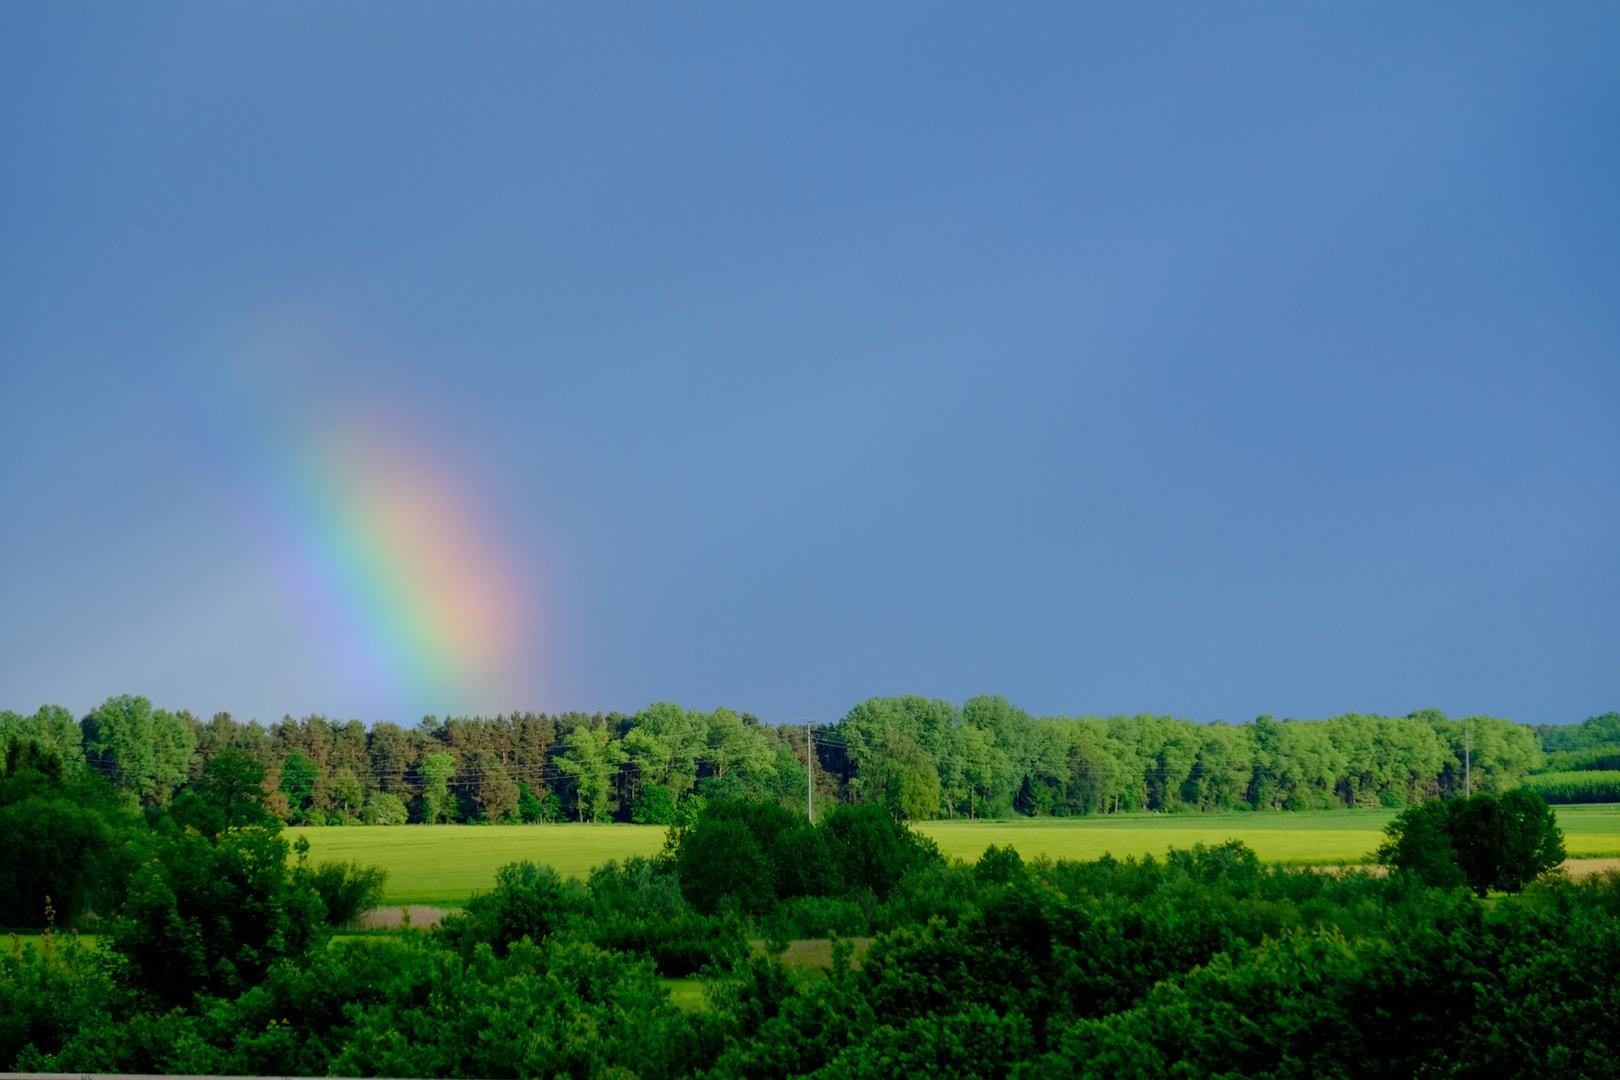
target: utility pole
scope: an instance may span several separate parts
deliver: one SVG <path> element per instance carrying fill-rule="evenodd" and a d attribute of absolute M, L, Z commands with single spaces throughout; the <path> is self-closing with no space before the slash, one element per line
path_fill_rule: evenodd
<path fill-rule="evenodd" d="M 1465 720 L 1465 794 L 1471 797 L 1471 718 Z"/>
<path fill-rule="evenodd" d="M 811 719 L 807 716 L 806 729 L 807 751 L 807 817 L 810 823 L 814 824 L 813 813 L 813 763 L 812 724 Z"/>

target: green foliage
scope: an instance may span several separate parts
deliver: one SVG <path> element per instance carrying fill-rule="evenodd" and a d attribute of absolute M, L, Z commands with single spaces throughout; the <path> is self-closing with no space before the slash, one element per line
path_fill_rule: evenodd
<path fill-rule="evenodd" d="M 262 980 L 267 969 L 278 961 L 302 959 L 325 942 L 326 907 L 303 866 L 287 867 L 288 844 L 271 830 L 247 826 L 212 839 L 188 830 L 155 835 L 145 842 L 142 862 L 131 876 L 120 916 L 112 923 L 110 948 L 120 962 L 121 977 L 130 988 L 165 1005 L 186 1005 L 196 994 L 221 995 L 238 993 Z"/>
<path fill-rule="evenodd" d="M 1620 746 L 1605 745 L 1585 749 L 1552 753 L 1548 755 L 1543 768 L 1536 775 L 1576 771 L 1620 771 Z"/>
<path fill-rule="evenodd" d="M 886 733 L 878 749 L 868 759 L 864 772 L 867 788 L 875 799 L 896 815 L 915 820 L 933 818 L 940 808 L 941 784 L 937 769 L 921 746 L 900 730 Z"/>
<path fill-rule="evenodd" d="M 273 968 L 254 990 L 190 1011 L 132 1014 L 124 1010 L 85 1011 L 58 1050 L 41 1046 L 21 1056 L 29 1068 L 88 1072 L 268 1075 L 557 1076 L 639 1076 L 654 1079 L 678 1075 L 691 1041 L 686 1023 L 659 986 L 651 967 L 574 940 L 519 945 L 500 958 L 483 948 L 466 957 L 411 934 L 403 941 L 348 944 L 321 951 L 304 964 Z"/>
<path fill-rule="evenodd" d="M 1564 837 L 1548 804 L 1534 792 L 1518 788 L 1497 796 L 1487 793 L 1447 804 L 1452 813 L 1452 836 L 1459 862 L 1470 886 L 1481 896 L 1493 888 L 1513 893 L 1521 890 L 1532 880 L 1565 861 Z"/>
<path fill-rule="evenodd" d="M 500 822 L 520 818 L 520 788 L 507 776 L 500 760 L 494 753 L 481 751 L 474 755 L 472 765 L 477 783 L 475 801 L 481 818 L 486 821 Z"/>
<path fill-rule="evenodd" d="M 1620 750 L 1620 713 L 1611 712 L 1589 718 L 1578 725 L 1559 726 L 1551 725 L 1540 725 L 1535 731 L 1544 751 L 1549 754 L 1564 752 L 1576 752 L 1606 747 Z"/>
<path fill-rule="evenodd" d="M 323 861 L 307 876 L 308 883 L 319 895 L 325 907 L 326 922 L 331 926 L 338 927 L 350 924 L 367 912 L 382 905 L 388 873 L 379 867 L 362 865 L 358 862 Z"/>
<path fill-rule="evenodd" d="M 369 795 L 362 813 L 364 824 L 388 826 L 405 824 L 408 820 L 408 810 L 403 800 L 392 792 L 377 791 Z"/>
<path fill-rule="evenodd" d="M 991 844 L 985 851 L 974 867 L 974 876 L 978 881 L 1004 885 L 1024 879 L 1025 873 L 1023 861 L 1016 850 L 1010 847 L 1001 848 Z"/>
<path fill-rule="evenodd" d="M 321 771 L 314 761 L 301 752 L 293 751 L 281 762 L 279 789 L 285 795 L 292 810 L 300 811 L 309 806 Z"/>
<path fill-rule="evenodd" d="M 239 881 L 256 866 L 279 865 L 283 905 L 300 891 L 317 906 L 309 943 L 320 943 L 319 869 L 285 868 L 286 845 L 264 830 L 234 828 L 217 841 L 167 825 L 148 845 L 148 862 L 183 900 L 148 925 L 167 928 L 167 948 L 181 956 L 214 935 L 237 941 L 174 973 L 175 989 L 159 993 L 151 966 L 116 943 L 102 963 L 63 943 L 0 957 L 0 1067 L 30 1071 L 276 1075 L 767 1077 L 1327 1076 L 1331 1077 L 1612 1075 L 1620 1041 L 1613 1019 L 1620 997 L 1620 872 L 1581 881 L 1543 875 L 1518 894 L 1483 902 L 1464 890 L 1429 888 L 1416 873 L 1324 872 L 1267 867 L 1238 842 L 1173 851 L 1165 858 L 1052 861 L 993 846 L 974 865 L 919 858 L 880 897 L 870 884 L 850 888 L 845 841 L 884 824 L 904 857 L 906 827 L 878 803 L 847 810 L 845 835 L 779 810 L 720 803 L 673 833 L 669 860 L 630 859 L 597 867 L 584 884 L 528 863 L 504 866 L 494 888 L 438 932 L 277 952 L 242 949 L 241 927 L 266 921 Z M 677 867 L 684 844 L 713 825 L 736 826 L 770 860 L 820 849 L 842 894 L 771 899 L 751 931 L 779 940 L 806 928 L 880 931 L 856 968 L 848 941 L 834 941 L 827 976 L 796 973 L 775 956 L 748 955 L 742 919 L 694 911 Z M 1458 837 L 1540 820 L 1510 795 L 1467 800 Z M 678 1012 L 654 976 L 708 973 L 707 1011 Z M 1410 820 L 1429 822 L 1451 839 L 1451 811 L 1460 801 L 1413 806 Z"/>
<path fill-rule="evenodd" d="M 450 805 L 449 779 L 455 774 L 455 760 L 450 754 L 442 752 L 429 753 L 423 758 L 419 769 L 424 781 L 422 796 L 425 812 L 425 820 L 431 824 L 445 817 Z"/>
<path fill-rule="evenodd" d="M 1449 805 L 1436 799 L 1407 809 L 1386 827 L 1387 842 L 1377 850 L 1377 858 L 1387 865 L 1416 874 L 1427 886 L 1449 889 L 1466 883 L 1466 875 L 1458 862 L 1457 851 L 1452 839 L 1452 820 Z"/>
<path fill-rule="evenodd" d="M 582 726 L 574 729 L 564 740 L 569 750 L 555 759 L 557 767 L 574 778 L 576 810 L 582 823 L 588 815 L 595 822 L 608 811 L 612 777 L 618 764 L 627 759 L 623 749 L 612 740 L 611 733 L 606 727 Z"/>
<path fill-rule="evenodd" d="M 937 846 L 930 840 L 912 831 L 878 806 L 837 806 L 816 828 L 826 830 L 830 849 L 845 893 L 869 891 L 880 900 L 886 899 L 906 874 L 941 861 Z"/>
<path fill-rule="evenodd" d="M 440 933 L 446 943 L 470 956 L 476 946 L 489 946 L 502 957 L 514 942 L 526 938 L 537 943 L 574 924 L 588 909 L 588 895 L 576 880 L 564 880 L 551 867 L 524 861 L 505 865 L 497 871 L 495 889 L 470 900 L 462 913 L 444 917 Z"/>
<path fill-rule="evenodd" d="M 680 876 L 682 893 L 697 911 L 709 915 L 723 910 L 756 915 L 771 909 L 777 900 L 803 896 L 867 896 L 885 900 L 906 873 L 941 860 L 933 843 L 913 832 L 881 805 L 840 806 L 814 827 L 792 812 L 770 802 L 718 801 L 703 808 L 691 824 L 671 829 L 667 857 Z"/>
<path fill-rule="evenodd" d="M 82 722 L 83 747 L 87 760 L 139 805 L 148 806 L 166 803 L 176 788 L 185 781 L 198 738 L 184 716 L 153 709 L 149 699 L 126 695 L 109 698 Z"/>
<path fill-rule="evenodd" d="M 158 820 L 166 816 L 182 827 L 189 826 L 205 834 L 212 835 L 245 826 L 279 829 L 282 822 L 265 808 L 265 793 L 261 786 L 266 774 L 264 766 L 240 750 L 228 749 L 211 758 L 203 765 L 201 776 L 167 807 L 153 807 L 148 810 L 148 820 Z"/>
<path fill-rule="evenodd" d="M 1525 777 L 1522 783 L 1523 788 L 1536 793 L 1549 803 L 1560 804 L 1620 802 L 1620 771 L 1593 771 L 1583 770 L 1544 773 Z M 1607 753 L 1601 760 L 1608 761 Z"/>
<path fill-rule="evenodd" d="M 709 916 L 724 908 L 741 913 L 762 913 L 775 898 L 775 865 L 771 856 L 776 837 L 792 828 L 792 815 L 774 804 L 719 800 L 706 808 L 694 824 L 681 830 L 674 841 L 673 862 L 679 874 L 683 894 L 696 910 Z"/>
<path fill-rule="evenodd" d="M 69 770 L 58 752 L 34 742 L 10 743 L 0 764 L 0 924 L 44 926 L 47 897 L 64 921 L 77 921 L 93 910 L 105 911 L 116 904 L 131 863 L 125 842 L 140 827 L 116 791 L 94 774 Z"/>
<path fill-rule="evenodd" d="M 68 710 L 60 706 L 42 705 L 32 716 L 23 716 L 9 710 L 0 710 L 0 751 L 12 743 L 35 743 L 43 750 L 56 753 L 71 771 L 84 762 L 83 733 L 79 724 Z"/>
<path fill-rule="evenodd" d="M 125 1006 L 124 996 L 110 979 L 108 966 L 74 936 L 53 934 L 48 948 L 26 947 L 15 952 L 0 953 L 0 1068 L 14 1069 L 21 1054 L 53 1054 L 86 1025 Z"/>
<path fill-rule="evenodd" d="M 521 820 L 526 823 L 551 822 L 559 820 L 562 816 L 560 802 L 554 793 L 548 792 L 542 797 L 536 797 L 526 782 L 518 783 L 519 795 L 517 807 Z"/>
<path fill-rule="evenodd" d="M 1499 796 L 1488 793 L 1444 803 L 1435 800 L 1406 810 L 1385 829 L 1390 840 L 1377 852 L 1382 860 L 1399 869 L 1411 870 L 1430 886 L 1449 887 L 1465 883 L 1483 898 L 1491 888 L 1516 893 L 1539 875 L 1561 864 L 1565 857 L 1563 835 L 1548 804 L 1532 791 L 1517 789 Z"/>
<path fill-rule="evenodd" d="M 1433 797 L 1454 798 L 1470 790 L 1500 794 L 1545 768 L 1544 746 L 1562 771 L 1600 767 L 1620 753 L 1620 723 L 1610 713 L 1572 729 L 1533 729 L 1490 717 L 1452 719 L 1431 708 L 1397 718 L 1352 713 L 1314 722 L 1261 717 L 1249 724 L 1202 724 L 1167 716 L 1035 717 L 1000 696 L 984 695 L 961 704 L 910 696 L 863 701 L 815 741 L 816 804 L 875 802 L 901 818 L 1063 816 L 1124 811 L 1298 810 L 1341 806 L 1401 808 Z M 144 697 L 112 697 L 77 726 L 61 708 L 47 706 L 31 717 L 0 711 L 0 738 L 19 733 L 58 750 L 71 769 L 82 759 L 125 792 L 132 806 L 161 807 L 201 776 L 204 763 L 229 750 L 263 764 L 275 780 L 265 808 L 285 821 L 316 825 L 395 821 L 390 795 L 426 823 L 536 821 L 562 818 L 679 823 L 686 799 L 772 801 L 797 810 L 808 793 L 803 729 L 768 725 L 725 707 L 707 714 L 660 702 L 634 714 L 514 714 L 495 717 L 427 717 L 412 729 L 311 716 L 260 727 L 218 713 L 205 724 L 186 713 L 155 710 Z M 657 789 L 665 788 L 676 811 L 671 819 Z M 212 827 L 188 809 L 181 817 Z"/>
<path fill-rule="evenodd" d="M 669 789 L 664 784 L 646 784 L 638 794 L 632 805 L 631 818 L 632 822 L 638 824 L 667 825 L 675 823 L 676 809 L 674 800 Z"/>

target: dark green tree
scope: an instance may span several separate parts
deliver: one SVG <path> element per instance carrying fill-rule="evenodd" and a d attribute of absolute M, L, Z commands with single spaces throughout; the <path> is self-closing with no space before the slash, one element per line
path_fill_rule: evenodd
<path fill-rule="evenodd" d="M 92 910 L 106 911 L 115 906 L 130 865 L 125 841 L 139 828 L 138 819 L 128 812 L 119 793 L 93 773 L 71 773 L 58 753 L 34 743 L 12 742 L 0 760 L 0 923 L 29 926 L 43 925 L 47 896 L 62 919 L 75 919 Z"/>
<path fill-rule="evenodd" d="M 1424 883 L 1433 887 L 1450 888 L 1465 884 L 1466 877 L 1457 861 L 1457 853 L 1451 837 L 1451 817 L 1447 804 L 1438 799 L 1404 809 L 1385 829 L 1386 841 L 1376 852 L 1376 857 L 1386 865 L 1415 873 Z"/>
<path fill-rule="evenodd" d="M 285 794 L 294 813 L 301 812 L 309 803 L 320 775 L 320 770 L 316 762 L 301 752 L 293 751 L 282 761 L 279 789 Z"/>
<path fill-rule="evenodd" d="M 672 862 L 679 872 L 681 891 L 696 910 L 707 916 L 727 907 L 742 913 L 762 913 L 775 899 L 775 865 L 771 856 L 777 838 L 794 827 L 795 815 L 773 803 L 750 803 L 738 800 L 719 800 L 706 806 L 691 825 L 673 829 L 669 843 Z"/>
<path fill-rule="evenodd" d="M 1558 828 L 1554 812 L 1538 793 L 1521 788 L 1495 795 L 1487 793 L 1447 803 L 1451 813 L 1451 831 L 1458 862 L 1471 888 L 1482 897 L 1492 888 L 1511 893 L 1520 892 L 1530 881 L 1563 862 L 1565 855 L 1562 830 Z"/>
<path fill-rule="evenodd" d="M 1564 840 L 1552 810 L 1537 793 L 1524 789 L 1515 789 L 1500 795 L 1486 793 L 1449 802 L 1435 800 L 1405 810 L 1385 829 L 1388 840 L 1377 853 L 1389 865 L 1416 872 L 1426 883 L 1440 888 L 1465 884 L 1483 898 L 1491 888 L 1516 893 L 1539 875 L 1559 865 L 1565 858 Z"/>
<path fill-rule="evenodd" d="M 265 793 L 262 786 L 267 771 L 262 764 L 241 750 L 230 749 L 217 754 L 204 765 L 202 777 L 197 785 L 199 793 L 212 805 L 218 808 L 226 829 L 253 824 L 269 825 L 268 816 L 264 810 Z"/>
<path fill-rule="evenodd" d="M 297 841 L 298 864 L 288 867 L 289 845 L 270 829 L 239 827 L 214 840 L 190 829 L 151 837 L 143 864 L 132 875 L 120 918 L 113 923 L 110 947 L 130 988 L 167 1007 L 190 1005 L 195 995 L 231 996 L 259 983 L 271 967 L 282 960 L 301 960 L 326 941 L 327 908 L 304 867 L 307 841 Z"/>
<path fill-rule="evenodd" d="M 638 824 L 669 825 L 675 820 L 675 802 L 668 787 L 661 784 L 650 783 L 643 786 L 633 802 L 631 810 L 631 820 Z"/>

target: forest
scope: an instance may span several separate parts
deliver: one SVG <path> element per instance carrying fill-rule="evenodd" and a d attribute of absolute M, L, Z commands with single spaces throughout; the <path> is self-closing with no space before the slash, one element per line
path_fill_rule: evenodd
<path fill-rule="evenodd" d="M 10 718 L 0 773 L 0 922 L 45 932 L 0 954 L 0 1069 L 58 1073 L 638 1078 L 1161 1077 L 1615 1076 L 1620 1054 L 1620 871 L 1569 878 L 1556 814 L 1533 786 L 1511 786 L 1498 749 L 1528 740 L 1524 769 L 1546 766 L 1545 735 L 1471 719 L 1463 730 L 1475 794 L 1456 791 L 1444 772 L 1348 792 L 1405 797 L 1371 868 L 1268 867 L 1238 840 L 1139 858 L 1030 859 L 993 845 L 972 861 L 948 859 L 910 824 L 917 775 L 948 790 L 925 738 L 988 744 L 1025 768 L 1047 738 L 1089 762 L 1155 745 L 1158 756 L 1132 758 L 1131 783 L 1088 787 L 1091 813 L 1173 797 L 1190 809 L 1205 758 L 1159 773 L 1175 723 L 1027 719 L 1001 736 L 991 724 L 1020 714 L 996 698 L 933 714 L 953 722 L 930 733 L 901 700 L 865 703 L 824 739 L 830 799 L 812 821 L 782 782 L 802 765 L 787 729 L 669 709 L 661 718 L 581 718 L 518 784 L 521 799 L 586 800 L 579 745 L 610 764 L 604 797 L 642 805 L 656 786 L 674 801 L 661 855 L 599 864 L 580 880 L 520 861 L 430 928 L 356 930 L 355 917 L 381 902 L 387 874 L 357 862 L 310 862 L 308 838 L 284 836 L 284 816 L 310 813 L 318 786 L 347 767 L 359 792 L 328 791 L 351 818 L 389 793 L 408 813 L 444 817 L 460 799 L 481 810 L 482 786 L 455 787 L 461 763 L 498 750 L 466 748 L 472 735 L 528 730 L 510 721 L 425 723 L 399 735 L 399 768 L 365 775 L 423 786 L 366 791 L 355 765 L 332 765 L 341 734 L 326 743 L 325 763 L 275 740 L 345 731 L 302 720 L 268 730 L 159 712 L 137 698 L 118 698 L 77 723 L 65 711 Z M 1331 795 L 1343 777 L 1289 773 L 1308 746 L 1329 762 L 1356 730 L 1438 747 L 1452 720 L 1422 716 L 1234 726 L 1253 742 L 1247 790 L 1284 809 L 1304 790 Z M 949 813 L 1019 813 L 1032 785 L 1010 765 L 995 788 L 974 778 Z M 679 720 L 714 740 L 649 762 L 638 790 L 614 788 Z M 1552 750 L 1560 776 L 1603 761 L 1610 716 L 1580 728 L 1593 745 Z M 1074 769 L 1037 813 L 1076 812 Z M 789 963 L 789 946 L 820 940 L 828 965 Z M 353 742 L 362 753 L 388 745 L 361 729 Z M 671 985 L 698 989 L 677 1004 Z"/>
<path fill-rule="evenodd" d="M 105 777 L 131 804 L 149 810 L 165 807 L 199 777 L 208 759 L 231 748 L 264 765 L 271 813 L 300 825 L 618 821 L 667 824 L 703 801 L 743 797 L 803 806 L 812 773 L 818 805 L 880 802 L 905 819 L 1070 815 L 1147 810 L 1167 812 L 1295 810 L 1363 806 L 1398 808 L 1434 797 L 1534 785 L 1550 802 L 1620 800 L 1620 714 L 1611 712 L 1572 726 L 1535 728 L 1492 717 L 1449 718 L 1434 708 L 1395 718 L 1353 713 L 1309 722 L 1263 716 L 1248 724 L 1202 723 L 1162 716 L 1035 717 L 998 696 L 981 696 L 961 705 L 918 697 L 873 698 L 856 706 L 834 726 L 771 725 L 724 707 L 705 713 L 662 702 L 634 714 L 534 713 L 423 720 L 412 727 L 289 716 L 266 726 L 220 713 L 205 721 L 130 695 L 111 698 L 79 719 L 57 705 L 29 715 L 0 711 L 0 743 L 32 740 Z M 807 770 L 807 734 L 816 762 Z"/>
<path fill-rule="evenodd" d="M 42 906 L 45 934 L 0 956 L 0 1069 L 52 1073 L 637 1078 L 854 1078 L 1243 1077 L 1614 1076 L 1620 1056 L 1620 872 L 1574 880 L 1554 870 L 1564 853 L 1552 809 L 1527 788 L 1419 803 L 1397 814 L 1380 855 L 1389 871 L 1266 867 L 1238 841 L 1171 851 L 1164 859 L 1031 860 L 993 845 L 974 861 L 950 860 L 879 802 L 837 805 L 815 822 L 770 800 L 712 800 L 669 829 L 662 856 L 599 865 L 582 881 L 527 862 L 502 867 L 491 887 L 434 927 L 342 934 L 346 921 L 382 884 L 366 866 L 309 863 L 307 839 L 289 844 L 265 804 L 262 766 L 235 749 L 216 754 L 168 814 L 140 815 L 94 770 L 69 770 L 54 751 L 11 743 L 0 776 L 0 812 L 22 811 L 0 834 L 8 870 L 19 855 L 58 876 Z M 72 858 L 73 829 L 19 834 L 13 827 L 53 805 L 61 822 L 114 831 L 119 843 L 101 859 Z M 816 936 L 831 948 L 826 968 L 787 963 L 788 941 Z M 702 997 L 677 1006 L 668 981 L 695 977 Z M 95 945 L 72 924 L 94 908 Z"/>

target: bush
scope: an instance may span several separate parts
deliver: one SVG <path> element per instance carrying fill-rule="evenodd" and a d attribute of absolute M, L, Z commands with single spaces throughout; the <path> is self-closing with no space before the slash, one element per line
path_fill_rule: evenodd
<path fill-rule="evenodd" d="M 382 904 L 388 874 L 386 870 L 375 866 L 365 867 L 358 862 L 327 861 L 319 864 L 309 876 L 309 883 L 319 894 L 325 906 L 327 923 L 335 928 L 351 924 L 364 913 L 378 907 Z"/>
<path fill-rule="evenodd" d="M 705 915 L 715 914 L 723 907 L 742 913 L 764 912 L 775 899 L 772 864 L 755 835 L 743 821 L 701 818 L 681 839 L 675 861 L 683 895 L 696 910 Z"/>
<path fill-rule="evenodd" d="M 836 807 L 820 827 L 826 828 L 841 872 L 843 889 L 850 895 L 868 888 L 880 901 L 886 900 L 906 873 L 942 861 L 936 845 L 930 840 L 912 831 L 879 804 Z"/>
<path fill-rule="evenodd" d="M 254 990 L 192 1012 L 133 1013 L 81 991 L 74 1004 L 83 1008 L 60 1047 L 42 1040 L 16 1064 L 31 1071 L 271 1076 L 434 1076 L 641 1077 L 657 1080 L 687 1074 L 686 1020 L 670 1004 L 649 965 L 570 939 L 515 947 L 502 959 L 481 948 L 468 957 L 437 947 L 422 934 L 403 939 L 341 944 L 314 954 L 304 964 L 275 967 Z M 4 962 L 0 959 L 0 1040 L 9 1031 Z M 72 990 L 57 979 L 48 989 Z"/>
<path fill-rule="evenodd" d="M 495 890 L 470 899 L 462 914 L 446 916 L 441 922 L 440 935 L 446 943 L 469 956 L 477 945 L 488 944 L 498 956 L 504 956 L 512 944 L 526 937 L 537 943 L 574 924 L 589 910 L 589 895 L 577 880 L 564 880 L 552 867 L 523 861 L 502 866 L 497 870 Z"/>
<path fill-rule="evenodd" d="M 31 1047 L 34 1054 L 53 1054 L 85 1025 L 88 1019 L 118 1008 L 120 995 L 109 977 L 109 966 L 93 951 L 67 935 L 54 935 L 48 949 L 37 949 L 31 945 L 15 954 L 8 952 L 0 956 L 0 1069 L 14 1069 L 19 1055 Z"/>
<path fill-rule="evenodd" d="M 121 960 L 124 977 L 132 988 L 167 1005 L 187 1005 L 198 992 L 213 995 L 234 994 L 259 982 L 272 965 L 286 959 L 302 959 L 326 939 L 326 906 L 301 865 L 308 843 L 299 840 L 299 866 L 287 868 L 288 844 L 269 829 L 243 827 L 212 841 L 191 830 L 153 838 L 146 844 L 145 860 L 132 876 L 120 917 L 112 925 L 109 948 Z"/>
<path fill-rule="evenodd" d="M 386 826 L 407 824 L 409 818 L 408 809 L 403 801 L 397 794 L 379 791 L 373 793 L 367 800 L 361 815 L 364 824 Z"/>
<path fill-rule="evenodd" d="M 1024 866 L 1022 859 L 1014 848 L 990 845 L 981 856 L 974 868 L 974 878 L 981 882 L 1004 885 L 1025 877 Z"/>
<path fill-rule="evenodd" d="M 770 930 L 784 940 L 825 937 L 835 935 L 848 937 L 865 936 L 873 931 L 867 909 L 855 900 L 820 896 L 802 896 L 781 902 L 769 921 Z"/>

